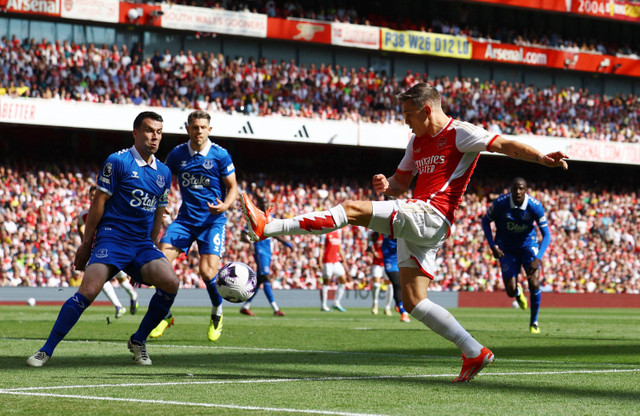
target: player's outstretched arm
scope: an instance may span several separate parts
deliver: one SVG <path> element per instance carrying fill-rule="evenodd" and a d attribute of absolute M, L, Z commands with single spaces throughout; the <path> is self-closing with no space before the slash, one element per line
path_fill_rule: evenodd
<path fill-rule="evenodd" d="M 541 164 L 548 167 L 561 167 L 566 171 L 568 167 L 566 160 L 569 156 L 559 151 L 554 152 L 544 155 L 536 149 L 526 144 L 512 140 L 506 139 L 500 136 L 491 143 L 489 151 L 503 154 L 516 159 L 528 161 Z"/>

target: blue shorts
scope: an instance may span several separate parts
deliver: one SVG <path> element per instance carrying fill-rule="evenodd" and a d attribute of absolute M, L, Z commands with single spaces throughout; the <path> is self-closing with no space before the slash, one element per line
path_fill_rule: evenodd
<path fill-rule="evenodd" d="M 386 273 L 399 272 L 399 268 L 397 263 L 397 259 L 390 261 L 385 260 L 384 264 L 384 268 Z"/>
<path fill-rule="evenodd" d="M 157 248 L 150 238 L 144 240 L 132 241 L 131 237 L 111 229 L 100 229 L 97 234 L 92 251 L 92 253 L 87 265 L 95 263 L 111 265 L 118 269 L 118 271 L 122 270 L 138 282 L 147 285 L 141 274 L 141 270 L 142 266 L 153 260 L 160 258 L 165 258 L 164 254 Z"/>
<path fill-rule="evenodd" d="M 160 243 L 166 243 L 176 247 L 187 254 L 193 242 L 197 240 L 199 254 L 212 254 L 221 257 L 224 251 L 224 247 L 226 235 L 226 218 L 221 217 L 221 220 L 209 226 L 199 227 L 189 225 L 179 219 L 177 219 L 169 225 L 164 236 L 163 236 Z"/>
<path fill-rule="evenodd" d="M 271 257 L 270 255 L 268 256 L 254 256 L 254 258 L 256 262 L 257 270 L 256 269 L 257 276 L 269 276 L 271 273 L 270 264 L 271 266 Z"/>
<path fill-rule="evenodd" d="M 532 261 L 536 258 L 538 251 L 538 246 L 529 246 L 514 250 L 508 250 L 508 251 L 501 247 L 505 255 L 500 260 L 503 281 L 506 281 L 518 276 L 522 268 L 528 269 Z"/>

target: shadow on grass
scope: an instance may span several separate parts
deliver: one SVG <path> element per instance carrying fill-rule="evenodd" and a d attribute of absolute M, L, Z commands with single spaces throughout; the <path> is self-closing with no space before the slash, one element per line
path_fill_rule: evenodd
<path fill-rule="evenodd" d="M 327 354 L 270 352 L 246 354 L 233 353 L 215 354 L 155 354 L 153 367 L 139 367 L 134 365 L 128 356 L 90 357 L 54 357 L 43 369 L 30 369 L 26 365 L 24 356 L 0 358 L 0 367 L 6 370 L 57 372 L 53 385 L 64 385 L 67 377 L 75 386 L 85 380 L 88 385 L 101 384 L 183 382 L 206 382 L 244 380 L 306 379 L 311 382 L 329 381 L 334 389 L 339 378 L 344 378 L 344 382 L 385 383 L 391 391 L 412 386 L 426 389 L 441 388 L 473 389 L 480 396 L 487 393 L 529 396 L 534 391 L 536 396 L 550 400 L 573 398 L 581 399 L 588 398 L 614 403 L 624 402 L 640 404 L 640 395 L 635 388 L 613 390 L 594 383 L 587 385 L 577 385 L 569 383 L 546 383 L 535 376 L 523 375 L 514 380 L 496 379 L 488 373 L 467 384 L 453 384 L 450 377 L 422 377 L 384 376 L 380 378 L 380 365 L 397 366 L 418 365 L 424 369 L 426 374 L 443 370 L 452 374 L 458 370 L 458 364 L 447 358 L 419 359 L 414 363 L 412 359 L 386 362 L 374 361 L 370 367 L 359 358 L 346 356 L 336 359 L 328 359 Z M 100 383 L 96 383 L 96 376 L 80 374 L 72 370 L 89 368 L 99 375 Z M 434 354 L 445 354 L 444 350 L 429 350 Z M 491 369 L 501 364 L 497 362 Z"/>

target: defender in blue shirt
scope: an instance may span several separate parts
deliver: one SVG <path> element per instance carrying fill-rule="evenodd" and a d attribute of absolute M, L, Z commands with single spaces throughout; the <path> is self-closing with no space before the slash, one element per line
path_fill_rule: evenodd
<path fill-rule="evenodd" d="M 285 316 L 284 312 L 279 308 L 273 295 L 272 286 L 272 282 L 274 278 L 271 274 L 272 248 L 271 244 L 272 242 L 271 237 L 266 239 L 253 243 L 254 251 L 254 259 L 256 263 L 256 268 L 258 283 L 258 287 L 253 296 L 244 303 L 240 310 L 240 313 L 251 316 L 257 316 L 250 308 L 252 303 L 258 291 L 261 284 L 266 296 L 273 310 L 275 316 Z M 258 206 L 263 210 L 267 210 L 267 199 L 261 196 L 257 201 Z M 280 236 L 272 237 L 292 250 L 293 245 Z M 248 234 L 248 230 L 246 227 L 242 232 L 242 239 L 246 242 L 251 242 Z"/>
<path fill-rule="evenodd" d="M 179 287 L 179 280 L 163 253 L 157 248 L 155 242 L 158 236 L 171 185 L 171 174 L 168 168 L 155 158 L 162 136 L 162 116 L 153 112 L 142 112 L 136 118 L 133 124 L 134 147 L 109 155 L 97 179 L 97 192 L 92 201 L 87 217 L 82 244 L 77 249 L 74 262 L 76 270 L 85 270 L 81 284 L 76 294 L 67 300 L 62 307 L 48 339 L 42 348 L 27 360 L 28 365 L 39 368 L 51 357 L 56 346 L 66 335 L 97 296 L 104 284 L 122 270 L 139 282 L 156 288 L 156 292 L 150 301 L 148 309 L 136 333 L 129 338 L 128 347 L 133 354 L 136 363 L 142 365 L 152 365 L 146 350 L 146 340 L 152 329 L 159 324 L 171 308 Z"/>
<path fill-rule="evenodd" d="M 384 264 L 384 269 L 389 281 L 391 282 L 393 295 L 397 310 L 401 315 L 401 322 L 410 322 L 410 318 L 404 307 L 402 299 L 398 265 L 397 258 L 397 240 L 387 235 L 383 234 L 382 242 L 380 247 Z M 379 237 L 379 233 L 374 231 L 371 235 L 369 241 L 376 241 Z"/>
<path fill-rule="evenodd" d="M 168 155 L 166 163 L 178 182 L 182 198 L 182 203 L 177 217 L 168 227 L 165 234 L 162 238 L 160 248 L 171 263 L 182 253 L 188 253 L 193 241 L 197 242 L 200 257 L 199 266 L 200 275 L 204 282 L 212 304 L 211 318 L 207 332 L 208 340 L 217 341 L 221 335 L 223 324 L 222 298 L 217 292 L 215 280 L 224 248 L 226 233 L 226 211 L 232 206 L 238 195 L 235 167 L 229 154 L 226 150 L 209 140 L 211 116 L 207 113 L 199 110 L 190 113 L 186 125 L 189 141 L 174 148 Z M 170 313 L 149 335 L 153 338 L 158 338 L 175 321 Z"/>
<path fill-rule="evenodd" d="M 538 318 L 541 296 L 539 285 L 540 273 L 540 262 L 550 242 L 550 235 L 544 209 L 539 201 L 526 193 L 526 181 L 519 177 L 514 179 L 511 186 L 511 192 L 500 196 L 495 200 L 482 220 L 482 225 L 485 236 L 495 258 L 499 259 L 506 292 L 509 297 L 515 297 L 518 304 L 522 309 L 527 309 L 527 302 L 521 286 L 517 281 L 520 270 L 524 268 L 529 285 L 531 305 L 530 326 L 530 333 L 540 333 Z M 534 222 L 542 235 L 542 239 L 539 244 Z M 490 223 L 495 222 L 496 233 L 494 238 Z"/>

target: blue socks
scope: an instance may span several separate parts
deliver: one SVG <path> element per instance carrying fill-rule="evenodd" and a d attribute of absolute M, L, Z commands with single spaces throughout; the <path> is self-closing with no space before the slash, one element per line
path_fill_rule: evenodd
<path fill-rule="evenodd" d="M 402 314 L 406 313 L 406 310 L 404 309 L 403 302 L 401 301 L 396 303 L 398 304 L 397 305 L 400 313 Z"/>
<path fill-rule="evenodd" d="M 216 287 L 216 279 L 213 279 L 208 282 L 206 282 L 206 289 L 208 293 L 213 306 L 216 307 L 220 306 L 222 303 L 222 298 L 219 294 Z"/>
<path fill-rule="evenodd" d="M 56 321 L 46 342 L 41 350 L 52 356 L 54 350 L 58 344 L 68 333 L 77 322 L 84 311 L 92 303 L 85 297 L 77 292 L 73 297 L 69 298 L 62 306 Z"/>
<path fill-rule="evenodd" d="M 147 338 L 152 330 L 170 313 L 170 309 L 176 297 L 177 293 L 172 294 L 156 288 L 156 292 L 151 299 L 149 305 L 148 310 L 143 319 L 136 333 L 132 337 L 132 339 L 141 343 L 145 343 Z"/>
<path fill-rule="evenodd" d="M 530 293 L 531 313 L 531 317 L 530 324 L 537 322 L 538 318 L 538 314 L 541 302 L 541 292 L 539 288 L 536 292 L 532 292 Z"/>
<path fill-rule="evenodd" d="M 263 284 L 263 288 L 266 296 L 270 304 L 271 302 L 271 305 L 274 301 L 274 297 L 273 295 L 271 283 L 269 281 L 265 281 Z"/>

